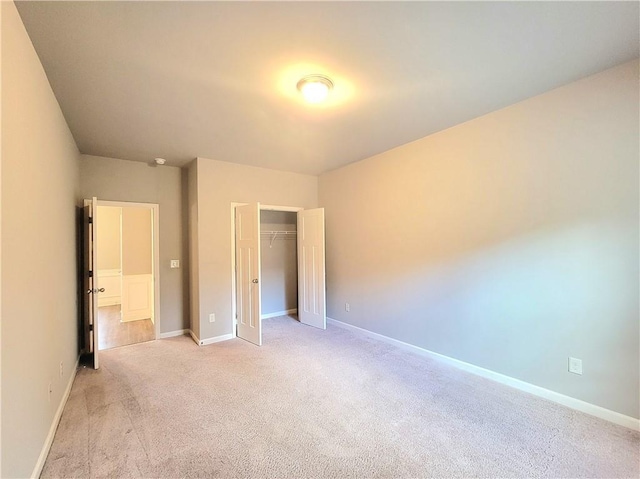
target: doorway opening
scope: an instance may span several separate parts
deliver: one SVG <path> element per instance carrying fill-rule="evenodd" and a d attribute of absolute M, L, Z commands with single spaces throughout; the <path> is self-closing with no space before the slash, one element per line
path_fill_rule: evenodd
<path fill-rule="evenodd" d="M 103 350 L 148 341 L 155 339 L 153 244 L 153 218 L 151 209 L 137 206 L 105 206 L 98 204 L 99 221 L 97 226 L 98 238 L 97 245 L 98 253 L 97 276 L 102 290 L 98 297 L 98 349 Z"/>
<path fill-rule="evenodd" d="M 159 337 L 160 326 L 159 295 L 159 208 L 157 204 L 105 201 L 94 198 L 84 200 L 83 268 L 84 312 L 84 351 L 95 369 L 99 368 L 98 351 L 153 340 Z"/>
<path fill-rule="evenodd" d="M 267 210 L 261 209 L 260 214 L 260 225 L 261 293 L 261 320 L 284 315 L 292 315 L 297 319 L 298 297 L 297 227 L 297 213 L 289 211 Z"/>

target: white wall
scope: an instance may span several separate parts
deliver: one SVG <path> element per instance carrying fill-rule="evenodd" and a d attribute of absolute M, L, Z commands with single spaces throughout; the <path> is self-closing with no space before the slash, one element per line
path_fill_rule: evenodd
<path fill-rule="evenodd" d="M 80 156 L 80 188 L 83 199 L 95 196 L 100 200 L 151 203 L 159 203 L 160 310 L 161 332 L 169 332 L 189 328 L 188 263 L 186 259 L 188 255 L 188 245 L 186 239 L 186 213 L 182 211 L 185 204 L 183 196 L 187 189 L 183 185 L 182 169 L 175 167 L 150 165 L 145 163 L 85 155 Z M 170 259 L 180 259 L 181 269 L 170 269 Z"/>
<path fill-rule="evenodd" d="M 635 418 L 639 417 L 638 205 L 639 109 L 637 60 L 321 176 L 319 184 L 319 205 L 326 208 L 328 307 L 330 317 L 595 404 Z M 580 376 L 566 372 L 568 355 L 583 359 L 585 373 Z M 344 303 L 350 302 L 350 313 L 345 312 Z"/>
<path fill-rule="evenodd" d="M 74 368 L 78 354 L 78 335 L 76 257 L 76 206 L 78 202 L 78 151 L 46 77 L 13 2 L 3 1 L 1 31 L 2 65 L 2 236 L 1 240 L 2 258 L 2 416 L 2 477 L 28 477 L 33 473 Z M 61 360 L 64 364 L 64 375 L 60 377 L 59 366 Z M 48 390 L 49 382 L 53 391 L 50 400 Z"/>
<path fill-rule="evenodd" d="M 190 187 L 196 186 L 197 192 L 190 191 L 190 199 L 194 200 L 190 205 L 190 223 L 193 227 L 192 231 L 196 238 L 192 238 L 191 243 L 198 250 L 192 251 L 192 259 L 198 266 L 198 274 L 192 276 L 191 297 L 194 307 L 192 322 L 199 322 L 198 337 L 203 340 L 231 333 L 233 324 L 232 311 L 231 230 L 231 204 L 258 202 L 272 205 L 311 208 L 317 205 L 317 177 L 313 176 L 254 167 L 213 160 L 198 158 L 190 168 Z M 210 324 L 208 318 L 210 313 L 216 313 L 216 322 Z"/>

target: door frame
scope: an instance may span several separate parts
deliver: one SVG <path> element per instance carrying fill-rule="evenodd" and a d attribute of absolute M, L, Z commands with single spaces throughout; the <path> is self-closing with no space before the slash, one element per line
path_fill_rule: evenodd
<path fill-rule="evenodd" d="M 159 247 L 159 204 L 155 203 L 145 203 L 103 200 L 97 199 L 97 206 L 118 207 L 122 208 L 129 207 L 145 208 L 151 210 L 153 216 L 152 239 L 153 273 L 152 271 L 153 283 L 153 292 L 154 296 L 153 300 L 154 332 L 155 336 L 154 339 L 160 339 L 160 333 L 161 318 L 160 309 L 160 270 Z M 93 200 L 84 199 L 84 205 Z"/>
<path fill-rule="evenodd" d="M 243 206 L 250 203 L 245 203 L 231 202 L 230 212 L 231 216 L 231 283 L 232 325 L 232 337 L 237 337 L 237 306 L 236 302 L 237 298 L 236 269 L 235 218 L 235 208 L 238 206 Z M 302 211 L 306 208 L 291 206 L 286 206 L 268 205 L 260 203 L 259 211 L 270 211 L 297 212 Z M 258 320 L 262 321 L 262 317 Z"/>

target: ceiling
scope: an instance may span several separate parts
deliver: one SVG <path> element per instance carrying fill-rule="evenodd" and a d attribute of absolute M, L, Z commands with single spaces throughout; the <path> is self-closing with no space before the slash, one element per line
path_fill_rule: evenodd
<path fill-rule="evenodd" d="M 639 55 L 639 2 L 155 2 L 28 2 L 15 2 L 81 153 L 149 162 L 156 157 L 167 158 L 167 164 L 181 166 L 198 157 L 311 174 L 317 174 L 360 160 L 635 58 Z M 336 86 L 328 102 L 318 106 L 305 105 L 295 87 L 301 76 L 314 73 L 329 75 Z"/>

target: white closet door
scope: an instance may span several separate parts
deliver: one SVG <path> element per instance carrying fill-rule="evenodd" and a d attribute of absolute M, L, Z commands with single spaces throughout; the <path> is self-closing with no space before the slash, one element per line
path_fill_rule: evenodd
<path fill-rule="evenodd" d="M 261 321 L 260 260 L 260 211 L 258 202 L 248 205 L 236 207 L 235 220 L 236 236 L 236 280 L 237 290 L 236 299 L 237 303 L 236 308 L 238 318 L 237 329 L 237 336 L 257 345 L 262 345 Z"/>
<path fill-rule="evenodd" d="M 306 210 L 298 212 L 297 234 L 298 238 L 298 314 L 300 322 L 317 328 L 326 329 L 325 251 L 324 208 Z"/>

